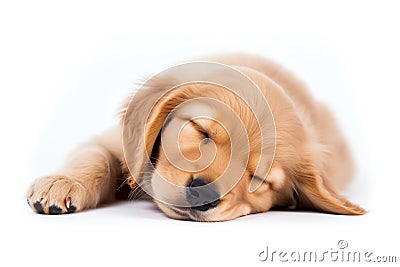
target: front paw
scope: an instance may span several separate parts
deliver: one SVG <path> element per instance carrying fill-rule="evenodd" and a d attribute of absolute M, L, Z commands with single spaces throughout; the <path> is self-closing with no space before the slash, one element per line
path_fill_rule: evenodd
<path fill-rule="evenodd" d="M 88 203 L 85 188 L 79 183 L 66 176 L 60 175 L 56 175 L 54 176 L 49 176 L 37 179 L 32 185 L 27 195 L 27 201 L 31 208 L 36 212 L 42 214 L 59 214 L 72 213 L 88 207 Z"/>

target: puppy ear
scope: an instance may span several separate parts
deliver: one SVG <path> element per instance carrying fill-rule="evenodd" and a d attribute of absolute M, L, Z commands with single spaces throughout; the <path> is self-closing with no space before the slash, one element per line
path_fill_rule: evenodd
<path fill-rule="evenodd" d="M 297 198 L 297 208 L 301 209 L 323 211 L 328 213 L 348 215 L 361 215 L 367 213 L 364 209 L 352 203 L 345 198 L 336 193 L 329 185 L 325 176 L 317 169 L 313 165 L 310 160 L 305 162 L 305 163 L 298 165 L 295 172 L 295 176 L 293 180 L 295 185 L 295 198 Z"/>
<path fill-rule="evenodd" d="M 145 126 L 145 136 L 144 136 L 146 150 L 149 156 L 153 149 L 156 140 L 168 116 L 173 110 L 176 107 L 187 99 L 184 95 L 184 88 L 178 88 L 173 89 L 166 93 L 157 100 L 149 113 L 147 122 Z"/>
<path fill-rule="evenodd" d="M 125 105 L 121 113 L 122 138 L 124 151 L 124 157 L 125 161 L 123 165 L 126 165 L 135 181 L 139 183 L 141 175 L 148 165 L 151 154 L 159 133 L 167 116 L 174 108 L 185 100 L 184 88 L 179 87 L 171 89 L 167 82 L 162 83 L 159 80 L 158 83 L 149 84 L 147 88 L 136 91 Z"/>

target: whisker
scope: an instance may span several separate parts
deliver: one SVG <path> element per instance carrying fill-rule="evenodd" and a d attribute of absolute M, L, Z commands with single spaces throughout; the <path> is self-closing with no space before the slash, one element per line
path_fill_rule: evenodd
<path fill-rule="evenodd" d="M 144 180 L 133 189 L 131 191 L 129 194 L 128 199 L 131 201 L 135 199 L 138 199 L 144 195 L 145 192 L 146 194 L 146 189 L 152 188 L 151 187 L 151 182 L 147 180 Z"/>
<path fill-rule="evenodd" d="M 119 186 L 118 186 L 116 190 L 118 191 L 119 190 L 128 183 L 128 179 L 124 179 L 124 182 L 123 180 Z"/>

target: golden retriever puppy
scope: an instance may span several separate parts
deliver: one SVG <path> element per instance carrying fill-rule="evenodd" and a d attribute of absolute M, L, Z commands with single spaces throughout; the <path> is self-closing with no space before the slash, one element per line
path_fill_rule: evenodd
<path fill-rule="evenodd" d="M 43 177 L 35 181 L 28 192 L 28 203 L 36 212 L 46 214 L 58 214 L 69 213 L 95 207 L 114 200 L 122 178 L 132 188 L 135 195 L 139 190 L 151 197 L 160 209 L 171 218 L 200 221 L 225 221 L 249 214 L 268 211 L 272 208 L 310 210 L 336 214 L 357 215 L 365 213 L 364 209 L 350 202 L 337 193 L 346 186 L 353 174 L 353 162 L 345 141 L 327 107 L 313 99 L 303 84 L 289 72 L 275 63 L 255 55 L 230 54 L 210 57 L 203 61 L 191 62 L 173 67 L 151 78 L 127 100 L 121 112 L 121 123 L 78 147 L 55 174 Z"/>

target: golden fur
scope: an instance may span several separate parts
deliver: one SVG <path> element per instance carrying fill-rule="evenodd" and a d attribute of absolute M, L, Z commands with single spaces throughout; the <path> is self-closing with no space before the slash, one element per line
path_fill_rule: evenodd
<path fill-rule="evenodd" d="M 261 168 L 261 173 L 255 173 L 260 156 L 260 145 L 263 138 L 251 108 L 261 112 L 263 107 L 256 97 L 251 97 L 252 91 L 244 92 L 249 96 L 251 109 L 235 94 L 216 85 L 200 83 L 185 84 L 167 92 L 169 82 L 167 78 L 151 84 L 143 90 L 136 92 L 135 103 L 127 101 L 122 113 L 121 121 L 125 123 L 107 131 L 89 142 L 80 146 L 57 174 L 40 178 L 34 182 L 28 194 L 28 202 L 37 212 L 49 214 L 66 213 L 93 207 L 113 200 L 118 179 L 123 174 L 132 188 L 136 188 L 139 183 L 143 186 L 138 178 L 145 170 L 145 153 L 151 154 L 155 149 L 159 150 L 155 166 L 156 172 L 151 173 L 147 180 L 151 182 L 152 191 L 157 198 L 153 200 L 165 214 L 172 218 L 205 221 L 218 221 L 229 220 L 252 213 L 264 212 L 274 207 L 312 210 L 330 213 L 356 215 L 366 213 L 363 209 L 351 203 L 337 193 L 344 188 L 353 175 L 353 166 L 352 159 L 346 144 L 328 108 L 312 98 L 302 83 L 289 72 L 277 64 L 258 56 L 251 55 L 234 54 L 206 58 L 208 60 L 228 65 L 245 75 L 258 86 L 268 102 L 273 115 L 276 131 L 276 149 L 271 168 Z M 243 175 L 234 188 L 221 198 L 221 202 L 214 208 L 205 212 L 193 212 L 188 208 L 173 207 L 164 203 L 183 196 L 181 190 L 170 191 L 157 182 L 156 176 L 161 174 L 164 179 L 176 185 L 184 187 L 191 178 L 206 177 L 208 182 L 213 182 L 223 173 L 231 159 L 232 147 L 230 140 L 238 130 L 229 118 L 222 116 L 219 110 L 193 102 L 187 105 L 187 110 L 176 109 L 170 123 L 174 125 L 183 113 L 195 116 L 193 112 L 201 108 L 215 120 L 209 120 L 198 118 L 182 127 L 178 141 L 179 148 L 186 159 L 194 161 L 201 157 L 199 146 L 205 137 L 202 131 L 206 131 L 217 151 L 213 162 L 208 167 L 197 172 L 184 171 L 173 165 L 167 157 L 162 146 L 157 140 L 166 118 L 177 106 L 189 100 L 201 97 L 218 101 L 230 107 L 243 122 L 243 126 L 247 131 L 250 148 L 249 161 L 244 168 Z M 255 192 L 249 192 L 248 188 L 253 175 L 266 178 Z M 152 104 L 156 103 L 148 118 L 140 114 Z M 223 181 L 216 184 L 218 191 L 230 186 Z M 127 142 L 128 151 L 123 151 L 122 136 Z M 129 158 L 124 158 L 124 152 L 134 154 Z M 146 125 L 142 135 L 137 129 Z M 165 94 L 158 100 L 159 93 Z M 269 123 L 267 118 L 261 122 Z M 120 132 L 123 125 L 125 132 Z"/>

